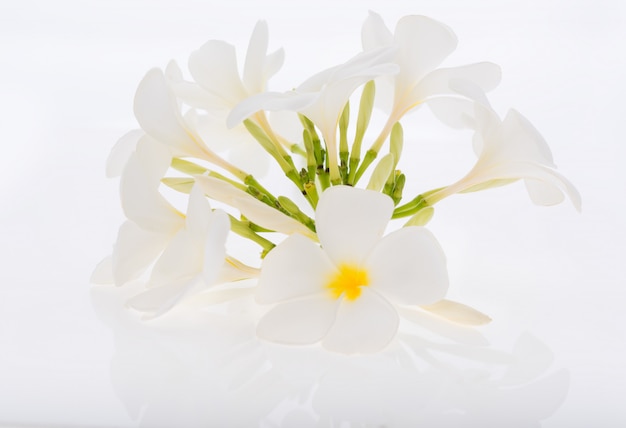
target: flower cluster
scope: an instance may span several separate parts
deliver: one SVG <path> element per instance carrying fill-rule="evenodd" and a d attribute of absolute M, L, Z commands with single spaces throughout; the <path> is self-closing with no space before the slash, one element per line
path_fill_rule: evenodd
<path fill-rule="evenodd" d="M 262 21 L 255 26 L 240 75 L 234 46 L 222 41 L 209 41 L 189 57 L 189 81 L 175 63 L 149 71 L 138 86 L 133 109 L 141 129 L 123 136 L 112 151 L 107 164 L 107 176 L 120 176 L 120 195 L 126 221 L 120 228 L 112 255 L 100 264 L 93 275 L 93 282 L 112 282 L 119 286 L 142 279 L 146 288 L 127 303 L 148 318 L 159 317 L 185 299 L 215 287 L 225 290 L 241 289 L 240 280 L 251 279 L 244 288 L 254 294 L 257 305 L 267 309 L 258 319 L 257 336 L 277 343 L 305 345 L 319 343 L 326 349 L 344 353 L 373 353 L 385 348 L 395 337 L 399 327 L 401 309 L 409 308 L 468 325 L 484 324 L 489 318 L 468 306 L 445 299 L 448 285 L 445 256 L 435 237 L 424 226 L 432 217 L 436 203 L 453 194 L 481 190 L 523 179 L 532 202 L 546 206 L 561 202 L 566 194 L 578 209 L 581 201 L 576 189 L 555 170 L 550 150 L 538 131 L 519 113 L 511 109 L 502 120 L 485 97 L 500 82 L 499 66 L 487 62 L 451 67 L 440 66 L 456 47 L 457 39 L 449 27 L 424 16 L 403 16 L 391 33 L 379 15 L 371 12 L 362 28 L 362 51 L 342 64 L 323 70 L 286 92 L 267 91 L 268 82 L 283 65 L 284 51 L 268 52 L 268 26 Z M 441 121 L 453 127 L 473 129 L 477 159 L 473 168 L 454 183 L 406 197 L 404 187 L 410 177 L 398 169 L 404 139 L 401 120 L 425 103 Z M 242 262 L 241 247 L 228 245 L 232 233 L 259 245 L 259 259 L 251 266 Z M 286 178 L 282 183 L 269 186 L 264 174 L 270 168 L 280 169 Z M 378 130 L 369 125 L 373 114 L 385 116 Z M 400 219 L 403 223 L 385 235 L 389 222 Z"/>

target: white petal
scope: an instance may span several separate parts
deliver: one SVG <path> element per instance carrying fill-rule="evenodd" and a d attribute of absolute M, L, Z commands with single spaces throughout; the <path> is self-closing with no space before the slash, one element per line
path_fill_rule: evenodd
<path fill-rule="evenodd" d="M 159 183 L 171 161 L 169 150 L 162 145 L 153 141 L 141 139 L 135 152 L 128 161 L 120 180 L 120 194 L 122 207 L 126 216 L 144 228 L 164 233 L 174 233 L 184 223 L 184 216 L 165 200 L 158 190 Z"/>
<path fill-rule="evenodd" d="M 284 62 L 285 54 L 283 49 L 281 48 L 271 54 L 267 55 L 266 60 L 264 66 L 263 73 L 265 80 L 263 90 L 264 90 L 268 80 L 279 71 L 282 66 Z"/>
<path fill-rule="evenodd" d="M 251 96 L 243 100 L 235 106 L 229 114 L 226 123 L 230 129 L 252 115 L 261 110 L 274 111 L 300 111 L 309 106 L 318 98 L 318 94 L 310 93 L 300 93 L 293 91 L 283 93 L 273 92 L 266 92 Z"/>
<path fill-rule="evenodd" d="M 322 346 L 329 350 L 346 354 L 361 353 L 373 353 L 381 350 L 388 345 L 395 336 L 398 330 L 399 320 L 397 312 L 393 306 L 379 295 L 363 286 L 361 295 L 354 301 L 343 300 L 340 305 L 335 322 L 322 342 Z"/>
<path fill-rule="evenodd" d="M 189 197 L 186 218 L 186 228 L 193 234 L 200 236 L 205 236 L 209 225 L 210 218 L 212 214 L 211 208 L 209 202 L 205 196 L 201 187 L 196 183 L 192 188 Z"/>
<path fill-rule="evenodd" d="M 120 227 L 112 258 L 113 275 L 115 280 L 115 285 L 122 285 L 127 282 L 138 277 L 157 257 L 163 250 L 167 244 L 172 235 L 147 231 L 131 221 L 127 221 Z"/>
<path fill-rule="evenodd" d="M 393 45 L 393 36 L 383 21 L 380 15 L 371 11 L 370 11 L 368 16 L 362 27 L 361 35 L 362 45 L 364 50 L 370 50 L 382 47 Z"/>
<path fill-rule="evenodd" d="M 545 192 L 552 197 L 547 202 L 554 202 L 554 193 L 557 187 L 567 194 L 575 208 L 579 211 L 581 210 L 581 198 L 579 193 L 572 183 L 559 173 L 557 171 L 536 163 L 524 162 L 511 162 L 511 163 L 499 165 L 485 170 L 482 175 L 478 176 L 475 180 L 476 184 L 493 179 L 511 179 L 516 178 L 531 179 L 535 181 L 531 186 L 533 202 L 545 202 L 545 200 L 539 196 L 537 187 L 541 181 L 550 187 Z"/>
<path fill-rule="evenodd" d="M 151 69 L 140 83 L 135 96 L 134 105 L 134 113 L 143 130 L 154 138 L 180 151 L 192 154 L 198 153 L 198 147 L 185 126 L 179 111 L 178 103 L 161 70 L 157 69 Z"/>
<path fill-rule="evenodd" d="M 464 325 L 476 326 L 486 324 L 490 322 L 491 318 L 475 309 L 463 304 L 444 299 L 429 305 L 421 305 L 422 309 L 453 322 Z"/>
<path fill-rule="evenodd" d="M 179 82 L 183 80 L 183 76 L 182 71 L 180 67 L 175 60 L 170 60 L 164 70 L 164 75 L 168 81 L 173 82 Z"/>
<path fill-rule="evenodd" d="M 186 229 L 182 229 L 174 236 L 163 253 L 157 261 L 152 270 L 150 280 L 148 286 L 153 287 L 162 286 L 180 279 L 200 274 L 203 267 L 203 247 L 204 241 L 196 235 Z"/>
<path fill-rule="evenodd" d="M 119 139 L 112 149 L 107 160 L 106 167 L 106 176 L 109 178 L 120 176 L 128 160 L 134 151 L 140 138 L 146 134 L 141 130 L 134 130 L 127 133 Z"/>
<path fill-rule="evenodd" d="M 400 304 L 427 304 L 436 302 L 445 296 L 448 286 L 448 279 L 445 256 L 439 244 L 433 235 L 426 229 L 422 227 L 405 227 L 386 236 L 377 244 L 369 255 L 366 264 L 370 277 L 370 286 L 393 302 Z"/>
<path fill-rule="evenodd" d="M 315 103 L 300 111 L 319 127 L 326 138 L 335 131 L 336 125 L 340 115 L 348 99 L 357 87 L 381 75 L 389 75 L 397 73 L 399 69 L 397 65 L 392 63 L 394 48 L 386 47 L 360 53 L 341 65 L 324 71 L 310 78 L 298 87 L 298 91 L 321 91 L 320 97 Z"/>
<path fill-rule="evenodd" d="M 264 21 L 258 21 L 251 36 L 245 60 L 242 78 L 243 83 L 249 94 L 257 93 L 264 90 L 265 82 L 265 77 L 263 74 L 264 64 L 266 57 L 269 36 L 267 23 Z"/>
<path fill-rule="evenodd" d="M 206 235 L 204 250 L 204 257 L 202 277 L 207 286 L 215 284 L 222 271 L 226 257 L 226 247 L 225 249 L 226 240 L 230 231 L 230 221 L 228 215 L 222 210 L 217 209 L 211 215 L 210 221 Z"/>
<path fill-rule="evenodd" d="M 318 236 L 324 250 L 335 263 L 351 263 L 360 264 L 383 234 L 393 212 L 393 201 L 387 196 L 379 192 L 354 188 L 347 186 L 336 186 L 328 189 L 322 194 L 316 209 L 316 223 Z"/>
<path fill-rule="evenodd" d="M 223 283 L 239 281 L 247 279 L 259 278 L 260 274 L 260 269 L 248 266 L 230 257 L 226 257 L 226 260 L 219 271 L 218 276 L 215 280 L 215 284 L 223 284 Z"/>
<path fill-rule="evenodd" d="M 257 326 L 257 334 L 260 338 L 277 343 L 299 345 L 312 344 L 317 342 L 325 336 L 335 320 L 337 309 L 339 302 L 323 294 L 286 302 L 279 304 L 262 317 Z"/>
<path fill-rule="evenodd" d="M 145 313 L 144 319 L 149 319 L 157 317 L 165 313 L 172 308 L 187 295 L 192 288 L 196 285 L 197 278 L 185 278 L 174 282 L 151 288 L 129 299 L 126 303 L 132 308 Z"/>
<path fill-rule="evenodd" d="M 255 177 L 266 177 L 270 168 L 274 166 L 272 157 L 268 155 L 267 151 L 255 140 L 246 132 L 237 132 L 244 130 L 242 125 L 229 132 L 239 133 L 246 139 L 243 141 L 232 141 L 229 148 L 228 155 L 228 160 L 239 168 L 247 172 Z"/>
<path fill-rule="evenodd" d="M 289 237 L 270 252 L 263 262 L 256 298 L 259 303 L 274 303 L 297 297 L 324 292 L 326 283 L 336 270 L 322 249 L 317 245 L 305 237 L 296 234 Z"/>
<path fill-rule="evenodd" d="M 296 113 L 291 111 L 282 111 L 280 112 L 272 112 L 269 116 L 269 121 L 273 130 L 287 140 L 296 143 L 303 144 L 302 126 Z"/>
<path fill-rule="evenodd" d="M 112 260 L 112 256 L 108 256 L 98 263 L 90 278 L 90 282 L 94 284 L 114 284 L 113 269 Z"/>
<path fill-rule="evenodd" d="M 230 105 L 226 103 L 223 99 L 201 87 L 201 86 L 195 83 L 180 81 L 182 82 L 171 83 L 171 87 L 177 98 L 188 105 L 195 108 L 200 108 L 209 111 L 231 109 Z"/>
<path fill-rule="evenodd" d="M 456 48 L 457 39 L 452 30 L 443 24 L 423 16 L 405 16 L 398 21 L 394 35 L 395 42 L 399 48 L 397 59 L 401 67 L 401 71 L 396 80 L 397 84 L 396 90 L 400 93 L 411 89 L 416 81 L 435 68 Z"/>
<path fill-rule="evenodd" d="M 524 182 L 529 195 L 534 204 L 545 206 L 555 205 L 561 203 L 564 199 L 564 194 L 558 187 L 552 184 L 542 181 L 531 179 L 525 179 Z"/>
<path fill-rule="evenodd" d="M 208 91 L 224 100 L 228 105 L 233 106 L 248 95 L 239 77 L 235 50 L 233 46 L 222 41 L 213 40 L 208 42 L 199 49 L 191 54 L 189 60 L 189 69 L 195 81 Z"/>
<path fill-rule="evenodd" d="M 474 111 L 474 102 L 465 99 L 453 97 L 437 97 L 428 100 L 426 103 L 436 117 L 442 122 L 451 127 L 459 129 L 475 128 Z"/>
<path fill-rule="evenodd" d="M 420 82 L 413 92 L 415 98 L 421 100 L 437 95 L 452 94 L 450 93 L 459 92 L 464 95 L 462 87 L 459 87 L 459 81 L 469 83 L 478 89 L 477 95 L 469 98 L 485 103 L 482 94 L 495 88 L 499 83 L 501 79 L 501 72 L 500 67 L 495 64 L 487 62 L 483 62 L 458 67 L 437 69 L 427 74 Z"/>
<path fill-rule="evenodd" d="M 501 125 L 501 132 L 497 147 L 490 147 L 489 150 L 494 151 L 498 150 L 498 157 L 519 161 L 536 162 L 554 168 L 553 158 L 549 146 L 541 135 L 531 123 L 526 118 L 516 111 L 511 109 L 507 114 Z"/>

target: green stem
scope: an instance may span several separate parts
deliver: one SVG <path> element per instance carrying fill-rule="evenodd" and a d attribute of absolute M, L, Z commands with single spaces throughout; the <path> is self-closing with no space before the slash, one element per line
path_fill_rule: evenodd
<path fill-rule="evenodd" d="M 263 258 L 270 251 L 275 247 L 275 244 L 259 235 L 253 231 L 250 227 L 250 223 L 238 220 L 229 214 L 229 216 L 231 223 L 231 230 L 235 233 L 260 245 L 263 249 L 261 257 Z"/>
<path fill-rule="evenodd" d="M 367 169 L 377 157 L 378 152 L 371 149 L 367 151 L 367 152 L 353 179 L 352 185 L 356 185 L 364 173 Z"/>

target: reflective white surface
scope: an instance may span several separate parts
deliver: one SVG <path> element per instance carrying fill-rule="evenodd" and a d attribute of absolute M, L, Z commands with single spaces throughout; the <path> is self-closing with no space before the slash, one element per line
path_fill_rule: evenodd
<path fill-rule="evenodd" d="M 241 1 L 64 1 L 26 1 L 0 4 L 0 128 L 2 132 L 0 237 L 0 426 L 173 426 L 254 426 L 341 426 L 340 421 L 410 427 L 416 418 L 430 426 L 618 426 L 626 424 L 622 402 L 626 392 L 625 287 L 626 232 L 624 116 L 626 15 L 621 1 L 476 1 L 472 2 L 358 1 L 335 2 Z M 388 353 L 346 365 L 342 358 L 312 350 L 280 349 L 253 341 L 248 318 L 238 314 L 228 318 L 201 310 L 201 301 L 192 302 L 157 323 L 143 324 L 121 306 L 124 290 L 89 286 L 89 277 L 95 264 L 110 251 L 122 218 L 116 181 L 104 179 L 104 162 L 115 140 L 136 125 L 131 111 L 135 87 L 146 71 L 176 58 L 183 67 L 190 52 L 211 38 L 228 40 L 242 51 L 257 19 L 268 20 L 271 48 L 285 47 L 286 64 L 273 83 L 278 90 L 299 83 L 311 73 L 349 58 L 360 48 L 359 30 L 369 8 L 380 13 L 390 27 L 405 14 L 425 14 L 450 25 L 460 41 L 447 66 L 486 60 L 502 65 L 503 81 L 490 97 L 501 116 L 512 106 L 529 118 L 549 142 L 559 169 L 578 187 L 584 200 L 581 215 L 567 203 L 551 208 L 533 207 L 520 184 L 442 201 L 430 226 L 447 253 L 451 279 L 451 296 L 488 313 L 495 321 L 475 334 L 453 331 L 400 338 Z M 414 191 L 451 182 L 473 162 L 468 137 L 433 123 L 426 110 L 415 113 L 404 134 L 417 136 L 407 146 L 403 169 L 414 168 Z M 433 171 L 432 158 L 446 162 L 446 167 Z"/>

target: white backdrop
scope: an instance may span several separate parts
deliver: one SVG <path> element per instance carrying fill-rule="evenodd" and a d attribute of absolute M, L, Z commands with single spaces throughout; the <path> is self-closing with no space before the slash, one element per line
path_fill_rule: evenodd
<path fill-rule="evenodd" d="M 93 1 L 0 1 L 0 177 L 0 424 L 26 426 L 136 426 L 142 419 L 136 405 L 127 401 L 114 368 L 119 367 L 121 342 L 116 331 L 97 317 L 88 277 L 99 260 L 111 251 L 122 216 L 115 181 L 104 178 L 104 162 L 117 138 L 137 126 L 131 111 L 135 87 L 146 71 L 175 59 L 184 67 L 189 54 L 210 38 L 230 41 L 243 53 L 256 20 L 267 19 L 270 29 L 270 48 L 285 47 L 287 62 L 273 83 L 283 91 L 323 68 L 345 61 L 360 49 L 360 26 L 370 9 L 380 13 L 391 28 L 403 14 L 424 14 L 450 25 L 460 40 L 447 66 L 487 60 L 501 65 L 504 79 L 490 98 L 501 116 L 512 106 L 528 117 L 549 142 L 560 171 L 578 187 L 584 201 L 581 215 L 568 202 L 551 208 L 532 206 L 521 186 L 515 185 L 442 201 L 430 226 L 447 253 L 454 296 L 476 305 L 495 319 L 484 331 L 506 344 L 527 330 L 554 353 L 554 367 L 569 371 L 569 388 L 566 399 L 541 427 L 626 426 L 623 402 L 626 392 L 626 314 L 626 220 L 626 146 L 623 132 L 626 65 L 626 7 L 621 0 L 433 1 L 406 0 L 302 1 L 273 0 L 224 2 L 195 0 Z M 448 176 L 446 171 L 429 171 L 426 164 L 416 175 L 426 181 Z"/>

